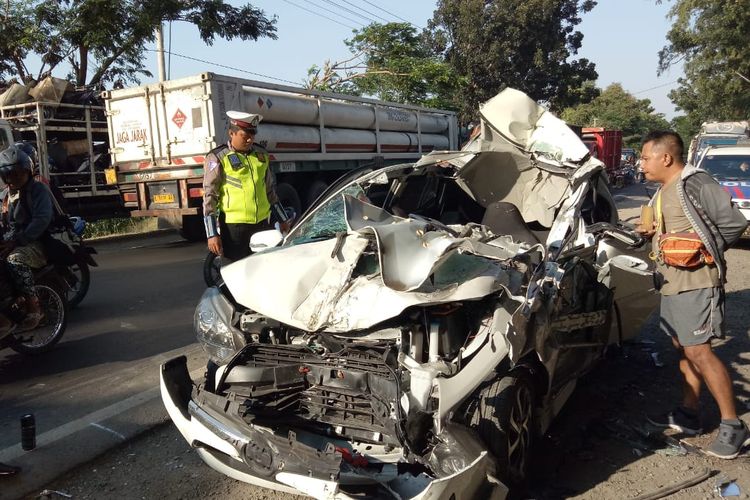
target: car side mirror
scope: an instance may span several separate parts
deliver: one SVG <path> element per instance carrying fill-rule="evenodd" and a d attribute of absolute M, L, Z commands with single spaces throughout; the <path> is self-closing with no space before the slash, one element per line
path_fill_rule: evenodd
<path fill-rule="evenodd" d="M 279 245 L 283 239 L 282 233 L 278 229 L 273 229 L 255 233 L 251 236 L 250 243 L 250 248 L 253 253 L 261 252 L 275 247 Z"/>

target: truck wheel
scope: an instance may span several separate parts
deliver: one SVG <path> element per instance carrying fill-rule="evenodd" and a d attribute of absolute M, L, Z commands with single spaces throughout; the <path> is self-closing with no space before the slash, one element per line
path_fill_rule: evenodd
<path fill-rule="evenodd" d="M 192 242 L 206 241 L 205 230 L 202 217 L 197 215 L 187 215 L 182 217 L 182 226 L 180 230 L 180 235 L 185 239 Z"/>
<path fill-rule="evenodd" d="M 308 209 L 328 187 L 327 183 L 321 180 L 315 180 L 310 186 L 307 191 L 305 203 L 305 209 Z"/>
<path fill-rule="evenodd" d="M 299 195 L 296 190 L 291 184 L 285 183 L 281 183 L 276 186 L 276 192 L 282 205 L 286 208 L 289 207 L 293 208 L 297 218 L 302 214 L 302 207 Z"/>

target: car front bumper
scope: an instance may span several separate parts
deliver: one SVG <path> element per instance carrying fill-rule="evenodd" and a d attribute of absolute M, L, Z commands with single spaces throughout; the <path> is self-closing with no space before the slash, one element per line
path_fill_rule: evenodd
<path fill-rule="evenodd" d="M 302 494 L 321 499 L 352 499 L 341 488 L 346 485 L 379 484 L 406 499 L 434 499 L 445 498 L 466 499 L 481 497 L 503 500 L 507 495 L 509 489 L 491 475 L 495 462 L 486 451 L 457 473 L 443 478 L 432 479 L 423 474 L 416 476 L 409 472 L 399 473 L 396 464 L 381 465 L 376 472 L 347 465 L 329 479 L 316 478 L 309 475 L 277 469 L 261 478 L 245 457 L 245 447 L 253 444 L 253 436 L 259 436 L 261 429 L 246 423 L 246 430 L 203 409 L 192 399 L 193 383 L 189 376 L 185 356 L 180 356 L 161 365 L 160 384 L 162 399 L 170 417 L 180 432 L 190 445 L 196 448 L 200 457 L 212 468 L 234 479 L 266 488 L 296 494 Z M 290 434 L 289 445 L 286 449 L 278 449 L 278 439 L 270 433 L 266 433 L 270 443 L 277 462 L 283 464 L 285 460 L 293 461 L 301 456 L 317 455 L 319 460 L 330 464 L 331 456 L 297 441 Z"/>

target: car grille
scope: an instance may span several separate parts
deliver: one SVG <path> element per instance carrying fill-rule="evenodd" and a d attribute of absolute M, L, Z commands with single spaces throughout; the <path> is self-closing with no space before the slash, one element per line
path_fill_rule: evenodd
<path fill-rule="evenodd" d="M 390 432 L 382 423 L 388 418 L 388 406 L 379 402 L 374 402 L 371 395 L 366 396 L 356 391 L 325 386 L 312 386 L 301 394 L 300 409 L 308 417 L 333 426 L 337 434 L 354 435 L 358 437 L 377 442 L 381 440 L 383 435 Z"/>
<path fill-rule="evenodd" d="M 297 364 L 325 368 L 350 370 L 370 373 L 390 380 L 394 380 L 394 372 L 384 361 L 384 351 L 373 349 L 364 350 L 358 349 L 347 349 L 343 352 L 320 357 L 312 354 L 307 350 L 296 346 L 276 345 L 274 346 L 259 346 L 255 349 L 250 358 L 255 366 L 276 366 L 282 364 Z"/>
<path fill-rule="evenodd" d="M 243 351 L 241 365 L 271 369 L 275 373 L 272 377 L 266 373 L 262 378 L 269 382 L 249 379 L 243 382 L 234 381 L 228 385 L 229 391 L 246 398 L 242 405 L 243 418 L 272 426 L 284 425 L 326 428 L 326 433 L 378 443 L 399 443 L 395 437 L 395 420 L 392 416 L 392 404 L 399 399 L 395 369 L 388 362 L 395 363 L 395 357 L 391 356 L 390 346 L 373 345 L 350 347 L 323 356 L 312 353 L 308 348 L 294 345 L 249 345 Z"/>

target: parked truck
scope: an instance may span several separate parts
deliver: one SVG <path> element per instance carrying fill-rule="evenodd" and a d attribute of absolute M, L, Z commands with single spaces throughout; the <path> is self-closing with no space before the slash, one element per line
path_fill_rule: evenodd
<path fill-rule="evenodd" d="M 38 152 L 38 174 L 42 176 L 52 185 L 57 187 L 64 198 L 69 212 L 88 217 L 96 217 L 100 215 L 114 215 L 122 211 L 117 190 L 106 183 L 104 170 L 108 163 L 108 139 L 103 107 L 38 101 L 0 107 L 0 145 L 5 148 L 16 142 L 30 142 Z"/>
<path fill-rule="evenodd" d="M 112 142 L 111 155 L 112 165 L 107 180 L 118 187 L 124 204 L 134 216 L 157 216 L 182 229 L 185 238 L 198 239 L 204 236 L 201 211 L 203 163 L 206 152 L 228 140 L 226 110 L 238 110 L 264 115 L 255 142 L 269 151 L 272 169 L 277 177 L 277 190 L 283 204 L 294 209 L 297 214 L 308 205 L 334 180 L 347 171 L 372 163 L 384 165 L 417 160 L 422 154 L 435 150 L 458 149 L 458 129 L 456 113 L 353 96 L 315 91 L 208 73 L 132 88 L 104 92 L 109 132 Z"/>
<path fill-rule="evenodd" d="M 590 153 L 605 164 L 607 172 L 610 176 L 620 166 L 622 150 L 622 130 L 607 129 L 602 127 L 585 127 L 581 130 L 583 142 L 589 147 Z"/>
<path fill-rule="evenodd" d="M 689 144 L 687 162 L 697 165 L 700 160 L 703 153 L 708 147 L 728 145 L 736 145 L 738 142 L 750 140 L 750 121 L 745 120 L 743 121 L 730 121 L 724 122 L 714 121 L 702 123 L 700 130 L 693 138 Z"/>

